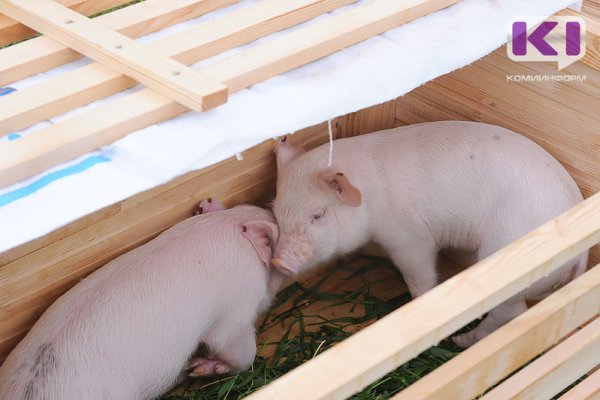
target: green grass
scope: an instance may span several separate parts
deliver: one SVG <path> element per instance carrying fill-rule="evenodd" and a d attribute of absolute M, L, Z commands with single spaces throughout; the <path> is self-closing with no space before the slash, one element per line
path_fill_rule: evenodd
<path fill-rule="evenodd" d="M 204 379 L 190 380 L 180 387 L 176 394 L 164 396 L 161 400 L 191 400 L 238 399 L 246 396 L 295 368 L 345 339 L 365 324 L 381 318 L 410 300 L 408 293 L 403 293 L 386 301 L 376 296 L 371 289 L 376 282 L 367 282 L 355 291 L 329 291 L 324 288 L 335 279 L 339 279 L 338 272 L 348 267 L 340 266 L 308 287 L 298 283 L 294 283 L 282 291 L 258 330 L 259 334 L 278 325 L 284 328 L 276 343 L 260 344 L 258 346 L 275 346 L 271 358 L 257 357 L 251 370 L 218 379 Z M 352 399 L 386 399 L 408 386 L 456 355 L 459 350 L 452 342 L 446 340 L 415 358 L 353 396 Z M 371 258 L 369 262 L 357 271 L 349 270 L 347 279 L 352 279 L 357 274 L 363 274 L 369 271 L 376 274 L 379 269 L 396 270 L 387 260 Z M 313 313 L 307 314 L 303 305 L 308 303 L 318 304 L 322 314 L 327 314 L 328 309 L 345 305 L 350 311 L 345 315 L 332 318 Z"/>

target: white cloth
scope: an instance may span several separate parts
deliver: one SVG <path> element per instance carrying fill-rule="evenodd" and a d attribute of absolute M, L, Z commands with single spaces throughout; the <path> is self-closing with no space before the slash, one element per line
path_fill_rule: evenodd
<path fill-rule="evenodd" d="M 190 113 L 132 133 L 92 154 L 103 161 L 76 173 L 66 173 L 65 168 L 81 166 L 82 160 L 90 160 L 90 154 L 14 185 L 0 189 L 0 252 L 45 234 L 80 217 L 147 189 L 155 187 L 189 171 L 207 166 L 241 152 L 267 139 L 302 129 L 354 111 L 394 99 L 432 79 L 466 65 L 486 55 L 506 42 L 509 18 L 517 16 L 538 16 L 542 18 L 568 6 L 574 0 L 465 0 L 457 4 L 314 62 L 231 95 L 228 103 L 205 113 Z M 244 0 L 235 5 L 147 36 L 139 40 L 146 42 L 257 2 L 257 0 Z M 11 85 L 21 89 L 89 62 L 84 59 Z M 19 133 L 23 135 L 47 124 L 54 123 L 107 101 L 103 99 Z M 311 20 L 299 27 L 325 20 L 335 14 L 367 2 L 363 1 Z M 2 205 L 2 197 L 24 191 L 28 194 Z M 204 64 L 261 42 L 269 37 L 200 63 Z M 114 96 L 123 96 L 140 88 L 134 88 Z M 285 31 L 270 36 L 281 36 Z M 42 187 L 33 192 L 32 187 Z"/>

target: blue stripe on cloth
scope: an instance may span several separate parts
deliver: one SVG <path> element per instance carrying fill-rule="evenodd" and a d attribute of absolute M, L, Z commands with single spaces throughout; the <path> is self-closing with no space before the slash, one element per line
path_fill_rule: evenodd
<path fill-rule="evenodd" d="M 4 194 L 0 196 L 0 207 L 1 207 L 27 196 L 39 190 L 55 181 L 71 175 L 81 173 L 99 163 L 110 162 L 112 159 L 102 156 L 92 156 L 85 159 L 79 163 L 53 172 L 46 175 L 26 186 Z"/>
<path fill-rule="evenodd" d="M 0 87 L 0 96 L 3 96 L 11 93 L 16 91 L 17 90 L 11 87 Z"/>
<path fill-rule="evenodd" d="M 8 141 L 13 141 L 22 137 L 20 134 L 16 133 L 12 133 L 7 136 Z"/>

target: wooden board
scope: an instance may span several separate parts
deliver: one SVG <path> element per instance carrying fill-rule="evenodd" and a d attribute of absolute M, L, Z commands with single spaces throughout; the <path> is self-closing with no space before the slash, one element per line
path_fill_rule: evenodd
<path fill-rule="evenodd" d="M 565 262 L 600 240 L 600 192 L 552 221 L 526 235 L 460 274 L 448 280 L 367 328 L 299 367 L 246 398 L 250 400 L 267 399 L 342 399 L 351 395 L 418 354 L 466 324 L 560 266 Z"/>
<path fill-rule="evenodd" d="M 22 40 L 26 39 L 36 34 L 34 30 L 7 16 L 0 14 L 0 47 Z M 60 3 L 84 15 L 92 15 L 111 8 L 125 4 L 132 0 L 56 0 Z"/>
<path fill-rule="evenodd" d="M 520 371 L 482 397 L 481 400 L 496 400 L 513 399 L 517 400 L 551 398 L 592 369 L 600 364 L 600 318 L 596 318 L 593 322 L 586 325 L 580 330 Z M 595 285 L 599 292 L 594 299 L 588 301 L 598 303 L 598 311 L 600 311 L 600 279 Z"/>
<path fill-rule="evenodd" d="M 99 16 L 94 21 L 119 32 L 129 37 L 138 37 L 202 15 L 231 4 L 236 3 L 240 0 L 171 0 L 167 2 L 160 0 L 145 0 L 145 1 Z M 78 59 L 82 56 L 75 51 L 45 36 L 40 36 L 4 49 L 0 53 L 0 86 L 4 86 L 17 81 Z"/>
<path fill-rule="evenodd" d="M 201 73 L 213 80 L 222 82 L 229 87 L 230 93 L 322 57 L 338 50 L 455 3 L 460 0 L 415 0 L 407 4 L 401 0 L 375 0 L 353 10 L 336 15 L 329 19 L 295 31 L 276 39 L 254 47 L 222 61 L 216 62 L 200 69 Z M 17 141 L 1 144 L 0 149 L 0 186 L 5 186 L 47 169 L 52 166 L 71 159 L 116 140 L 130 132 L 179 115 L 187 109 L 165 97 L 146 89 L 126 97 L 121 98 L 65 121 L 37 131 Z"/>
<path fill-rule="evenodd" d="M 507 324 L 400 393 L 393 400 L 426 399 L 430 400 L 461 399 L 468 400 L 473 399 L 567 335 L 570 332 L 600 312 L 600 266 L 589 271 L 583 276 L 550 296 Z M 586 362 L 593 361 L 595 356 L 591 356 L 577 368 L 570 369 L 581 372 L 573 381 L 586 372 Z M 497 388 L 508 387 L 516 390 L 517 386 L 511 378 Z M 512 395 L 494 395 L 485 400 L 498 399 L 513 399 Z M 573 341 L 567 340 L 562 346 L 574 351 Z M 548 358 L 543 358 L 542 366 L 549 367 Z M 491 393 L 507 393 L 500 389 Z M 551 395 L 532 398 L 551 398 Z M 564 374 L 568 382 L 570 374 Z"/>
<path fill-rule="evenodd" d="M 105 65 L 133 78 L 153 90 L 195 111 L 202 111 L 224 103 L 227 99 L 227 90 L 226 86 L 201 74 L 178 62 L 135 42 L 131 39 L 99 24 L 51 0 L 29 0 L 25 2 L 18 0 L 0 0 L 0 12 L 19 20 L 34 29 Z"/>
<path fill-rule="evenodd" d="M 191 64 L 219 53 L 249 42 L 279 30 L 284 29 L 357 0 L 266 0 L 224 15 L 176 34 L 155 41 L 149 44 L 149 48 L 185 64 Z M 14 93 L 9 97 L 0 97 L 0 135 L 10 132 L 15 132 L 75 108 L 134 86 L 137 82 L 99 63 L 94 63 L 60 75 Z"/>

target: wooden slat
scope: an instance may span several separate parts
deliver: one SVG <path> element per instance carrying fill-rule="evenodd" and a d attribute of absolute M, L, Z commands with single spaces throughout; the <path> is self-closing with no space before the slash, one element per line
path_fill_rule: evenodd
<path fill-rule="evenodd" d="M 152 89 L 195 111 L 202 111 L 224 103 L 227 98 L 227 88 L 222 84 L 210 79 L 180 63 L 165 57 L 137 43 L 131 39 L 99 24 L 51 0 L 0 0 L 0 11 L 18 20 L 75 50 L 133 78 Z"/>
<path fill-rule="evenodd" d="M 460 354 L 397 395 L 391 400 L 436 399 L 471 400 L 548 348 L 582 324 L 600 312 L 600 266 L 597 266 L 573 282 L 556 292 L 470 348 Z M 511 399 L 514 397 L 506 395 L 492 398 Z M 517 390 L 517 383 L 506 384 Z M 585 370 L 571 380 L 573 381 L 588 370 Z M 551 363 L 543 362 L 544 366 L 550 367 Z M 536 398 L 550 398 L 551 395 Z M 568 348 L 575 350 L 574 346 Z M 580 368 L 585 368 L 583 363 Z"/>
<path fill-rule="evenodd" d="M 274 32 L 294 25 L 357 0 L 267 0 L 244 8 L 171 36 L 160 39 L 148 45 L 151 49 L 186 64 L 190 64 Z M 0 98 L 0 135 L 17 131 L 85 104 L 133 86 L 137 82 L 101 64 L 96 63 L 65 73 L 41 83 Z"/>
<path fill-rule="evenodd" d="M 171 0 L 167 2 L 160 0 L 147 0 L 97 17 L 94 21 L 130 37 L 138 37 L 202 15 L 228 5 L 236 3 L 240 0 Z M 68 47 L 45 36 L 41 36 L 0 50 L 0 87 L 78 59 L 82 56 Z"/>
<path fill-rule="evenodd" d="M 460 0 L 413 0 L 409 2 L 398 0 L 376 0 L 348 12 L 337 15 L 325 21 L 288 34 L 225 60 L 200 69 L 202 73 L 227 85 L 233 91 L 241 89 L 242 84 L 248 86 L 290 69 L 332 53 L 343 47 L 356 43 L 409 21 L 458 2 Z M 0 187 L 13 183 L 114 141 L 133 131 L 176 116 L 186 111 L 184 107 L 147 89 L 127 97 L 121 98 L 63 122 L 38 131 L 19 140 L 0 145 Z"/>
<path fill-rule="evenodd" d="M 34 30 L 7 16 L 0 14 L 0 47 L 22 40 L 26 39 L 36 34 Z M 125 4 L 132 0 L 56 0 L 60 3 L 84 15 L 92 15 L 111 8 Z"/>
<path fill-rule="evenodd" d="M 248 397 L 249 400 L 266 399 L 342 399 L 360 390 L 370 383 L 413 357 L 540 278 L 551 272 L 570 259 L 600 240 L 600 194 L 596 194 L 555 219 L 530 233 L 460 274 L 450 279 L 379 321 Z"/>
<path fill-rule="evenodd" d="M 596 370 L 596 371 L 559 398 L 558 400 L 600 400 L 600 368 Z"/>
<path fill-rule="evenodd" d="M 593 368 L 600 364 L 600 317 L 595 320 L 570 337 L 534 361 L 529 365 L 482 397 L 481 400 L 500 400 L 511 399 L 518 400 L 551 398 Z M 599 289 L 595 299 L 600 312 L 600 289 Z M 600 279 L 596 283 L 596 287 L 600 288 Z M 588 301 L 594 302 L 594 298 Z"/>

